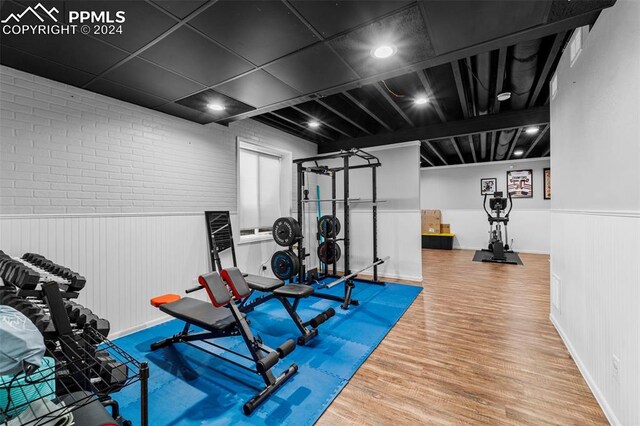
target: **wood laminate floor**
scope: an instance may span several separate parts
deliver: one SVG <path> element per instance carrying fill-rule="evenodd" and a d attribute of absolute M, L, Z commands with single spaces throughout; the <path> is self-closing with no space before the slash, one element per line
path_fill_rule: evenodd
<path fill-rule="evenodd" d="M 520 254 L 525 266 L 503 265 L 472 262 L 473 251 L 451 251 L 423 250 L 423 292 L 356 374 L 319 420 L 318 425 L 357 424 L 573 424 L 607 424 L 606 419 L 549 319 L 549 264 L 547 255 Z"/>

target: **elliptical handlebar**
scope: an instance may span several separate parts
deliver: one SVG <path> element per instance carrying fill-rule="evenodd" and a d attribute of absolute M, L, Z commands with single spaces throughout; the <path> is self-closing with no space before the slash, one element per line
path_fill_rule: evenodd
<path fill-rule="evenodd" d="M 507 191 L 507 195 L 509 203 L 509 209 L 506 213 L 504 217 L 506 217 L 508 220 L 511 211 L 513 207 L 513 204 L 511 192 L 508 189 Z"/>
<path fill-rule="evenodd" d="M 489 211 L 488 211 L 486 206 L 487 202 L 487 195 L 490 195 L 488 194 L 484 194 L 484 196 L 483 207 L 488 217 L 490 218 L 492 217 Z"/>

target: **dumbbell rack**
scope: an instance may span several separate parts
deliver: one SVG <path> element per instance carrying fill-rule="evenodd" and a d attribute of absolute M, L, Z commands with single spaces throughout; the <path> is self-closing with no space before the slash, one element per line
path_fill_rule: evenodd
<path fill-rule="evenodd" d="M 42 331 L 47 348 L 46 355 L 55 361 L 54 365 L 37 370 L 38 376 L 53 380 L 54 385 L 43 386 L 29 400 L 40 397 L 48 399 L 63 398 L 68 409 L 50 410 L 43 417 L 63 415 L 67 412 L 79 410 L 76 415 L 85 415 L 88 406 L 99 404 L 98 412 L 106 413 L 101 406 L 106 405 L 112 407 L 113 419 L 119 419 L 118 404 L 109 395 L 137 382 L 141 382 L 141 425 L 148 425 L 148 408 L 147 391 L 148 367 L 146 363 L 140 363 L 112 342 L 106 339 L 109 329 L 108 321 L 98 318 L 87 309 L 68 299 L 76 299 L 87 281 L 84 277 L 39 255 L 28 253 L 21 258 L 10 257 L 0 250 L 0 304 L 17 307 Z M 28 402 L 11 406 L 10 412 L 18 412 L 28 407 Z M 68 313 L 82 315 L 84 321 L 78 321 L 77 315 L 73 329 Z M 22 386 L 32 392 L 38 383 L 31 380 Z M 0 392 L 10 390 L 0 382 Z M 37 424 L 38 418 L 22 424 Z M 97 331 L 92 324 L 103 327 Z M 0 411 L 0 426 L 4 421 Z M 19 393 L 25 394 L 24 389 L 18 388 Z"/>

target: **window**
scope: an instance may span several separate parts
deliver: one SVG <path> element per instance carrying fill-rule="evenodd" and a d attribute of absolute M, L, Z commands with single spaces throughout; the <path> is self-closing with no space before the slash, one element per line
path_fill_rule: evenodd
<path fill-rule="evenodd" d="M 289 215 L 290 205 L 290 192 L 285 188 L 291 188 L 291 157 L 290 153 L 262 147 L 238 140 L 238 203 L 240 230 L 240 236 L 270 235 L 273 222 L 279 217 Z"/>
<path fill-rule="evenodd" d="M 574 31 L 574 34 L 570 42 L 570 65 L 572 68 L 574 64 L 582 50 L 583 34 L 581 26 Z"/>

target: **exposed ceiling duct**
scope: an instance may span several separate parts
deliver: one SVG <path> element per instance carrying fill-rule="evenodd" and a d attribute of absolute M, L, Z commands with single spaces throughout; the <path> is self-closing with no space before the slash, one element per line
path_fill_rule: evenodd
<path fill-rule="evenodd" d="M 541 43 L 540 39 L 530 41 L 517 44 L 513 47 L 513 58 L 510 64 L 510 80 L 512 96 L 511 97 L 511 108 L 517 110 L 525 108 L 530 95 L 530 92 L 533 86 L 537 72 L 539 51 Z"/>
<path fill-rule="evenodd" d="M 509 66 L 509 76 L 512 95 L 510 100 L 511 108 L 515 110 L 519 110 L 525 108 L 529 98 L 531 90 L 535 81 L 538 64 L 538 57 L 541 43 L 540 39 L 519 43 L 513 47 L 513 56 Z M 510 144 L 518 142 L 513 140 L 516 134 L 516 130 L 509 130 L 500 132 L 496 148 L 496 160 L 504 160 L 509 150 Z"/>

